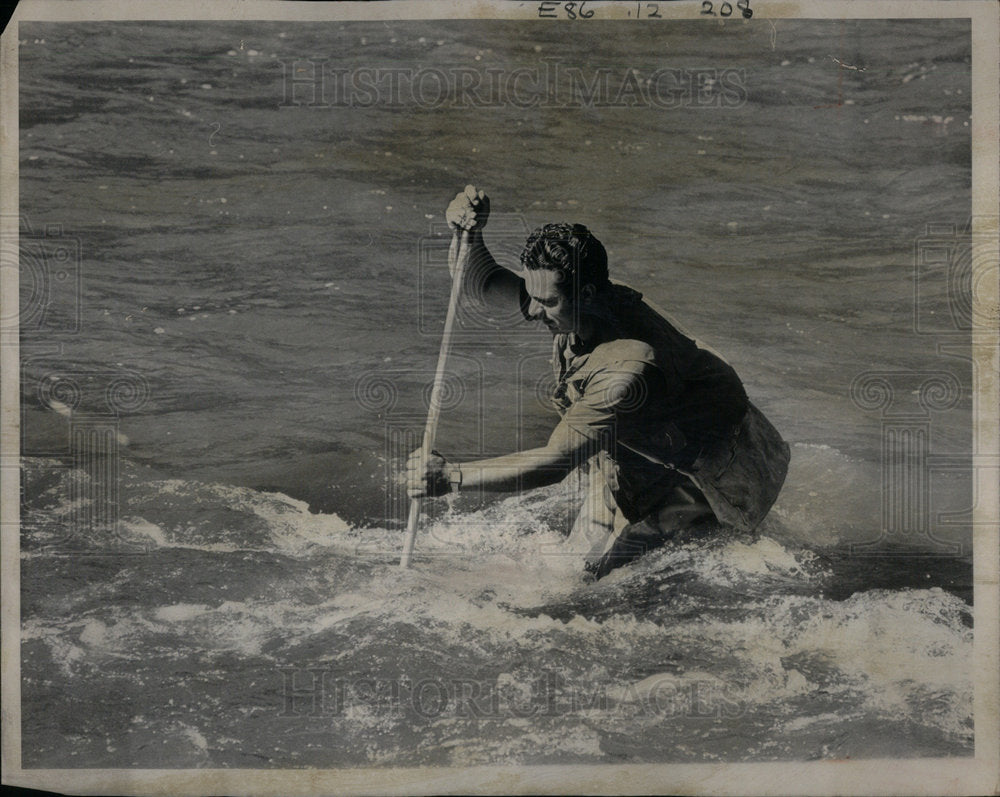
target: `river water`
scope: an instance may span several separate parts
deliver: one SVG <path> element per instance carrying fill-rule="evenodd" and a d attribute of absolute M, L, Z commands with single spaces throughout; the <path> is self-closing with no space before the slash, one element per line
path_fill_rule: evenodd
<path fill-rule="evenodd" d="M 26 767 L 245 767 L 754 760 L 972 754 L 971 417 L 967 280 L 921 266 L 927 241 L 959 246 L 970 213 L 969 26 L 950 22 L 754 21 L 540 26 L 515 22 L 26 24 L 20 30 L 20 196 L 22 223 L 22 750 Z M 577 561 L 559 550 L 573 507 L 571 483 L 480 503 L 472 495 L 430 505 L 411 571 L 396 568 L 406 510 L 396 479 L 398 459 L 422 425 L 447 302 L 443 208 L 470 179 L 494 197 L 486 243 L 511 264 L 528 228 L 557 219 L 585 222 L 607 244 L 613 276 L 632 284 L 735 365 L 752 397 L 793 446 L 788 484 L 759 535 L 694 540 L 647 556 L 594 585 L 582 582 Z M 457 337 L 437 447 L 458 460 L 540 444 L 555 418 L 540 402 L 551 344 L 545 329 L 465 316 Z M 311 69 L 321 69 L 481 70 L 579 70 L 588 80 L 606 69 L 614 93 L 627 76 L 712 70 L 729 92 L 656 104 L 640 93 L 618 103 L 451 102 L 435 94 L 307 105 Z M 923 475 L 915 492 L 891 479 L 898 462 Z M 926 446 L 896 453 L 892 433 Z M 69 251 L 57 275 L 44 252 Z"/>

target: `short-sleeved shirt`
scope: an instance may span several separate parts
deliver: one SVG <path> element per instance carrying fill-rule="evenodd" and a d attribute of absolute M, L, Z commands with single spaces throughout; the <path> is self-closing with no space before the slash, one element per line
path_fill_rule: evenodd
<path fill-rule="evenodd" d="M 618 485 L 612 485 L 620 506 L 631 522 L 655 507 L 659 495 L 682 479 L 675 469 L 688 470 L 702 451 L 726 440 L 747 410 L 747 395 L 733 368 L 680 332 L 665 318 L 642 301 L 641 294 L 625 286 L 612 285 L 608 312 L 596 341 L 584 342 L 573 333 L 554 336 L 552 362 L 556 385 L 553 401 L 562 416 L 556 435 L 567 435 L 574 443 L 583 438 L 593 451 L 604 450 L 615 460 Z"/>

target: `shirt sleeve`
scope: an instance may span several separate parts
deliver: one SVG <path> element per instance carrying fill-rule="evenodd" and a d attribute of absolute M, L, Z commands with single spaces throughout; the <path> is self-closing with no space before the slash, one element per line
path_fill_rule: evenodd
<path fill-rule="evenodd" d="M 664 421 L 663 412 L 669 393 L 669 386 L 661 369 L 651 362 L 639 360 L 619 360 L 603 366 L 592 373 L 585 382 L 582 394 L 569 408 L 554 431 L 550 442 L 567 451 L 578 451 L 582 448 L 606 448 L 615 440 L 623 442 L 640 442 L 661 435 Z"/>

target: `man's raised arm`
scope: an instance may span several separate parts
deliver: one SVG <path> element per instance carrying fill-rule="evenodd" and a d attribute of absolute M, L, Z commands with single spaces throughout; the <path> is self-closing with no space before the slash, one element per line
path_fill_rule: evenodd
<path fill-rule="evenodd" d="M 464 279 L 463 295 L 468 300 L 474 301 L 505 313 L 516 309 L 521 304 L 523 280 L 513 272 L 497 263 L 485 245 L 482 233 L 490 212 L 490 202 L 488 196 L 470 183 L 463 192 L 458 193 L 446 211 L 446 218 L 453 231 L 468 230 L 470 251 Z M 458 248 L 460 235 L 455 234 L 451 244 L 453 249 Z M 453 251 L 449 262 L 457 263 L 457 252 Z"/>

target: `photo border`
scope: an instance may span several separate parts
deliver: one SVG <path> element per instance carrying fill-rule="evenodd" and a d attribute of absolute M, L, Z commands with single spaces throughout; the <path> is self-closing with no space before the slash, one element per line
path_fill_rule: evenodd
<path fill-rule="evenodd" d="M 349 21 L 463 19 L 537 20 L 537 25 L 570 24 L 563 19 L 537 19 L 538 2 L 392 0 L 388 2 L 180 1 L 148 5 L 108 0 L 30 0 L 19 5 L 0 42 L 2 134 L 0 145 L 0 235 L 5 243 L 1 264 L 0 351 L 2 417 L 0 471 L 0 568 L 2 572 L 2 748 L 3 780 L 5 784 L 82 794 L 317 794 L 568 793 L 613 794 L 664 792 L 676 794 L 990 794 L 1000 790 L 1000 659 L 998 655 L 998 574 L 1000 563 L 998 472 L 1000 468 L 1000 384 L 1000 320 L 997 284 L 987 283 L 974 294 L 972 345 L 975 496 L 973 515 L 974 647 L 974 758 L 834 760 L 778 763 L 500 766 L 453 768 L 131 770 L 127 769 L 21 769 L 19 521 L 20 469 L 17 222 L 19 210 L 18 23 L 31 21 L 81 22 L 138 20 L 243 21 Z M 1000 6 L 990 0 L 812 0 L 805 2 L 752 0 L 757 19 L 971 18 L 972 60 L 972 235 L 996 242 L 1000 151 L 998 118 Z M 700 16 L 699 0 L 661 3 L 663 19 L 717 21 Z M 596 19 L 625 19 L 630 2 L 587 2 Z"/>

